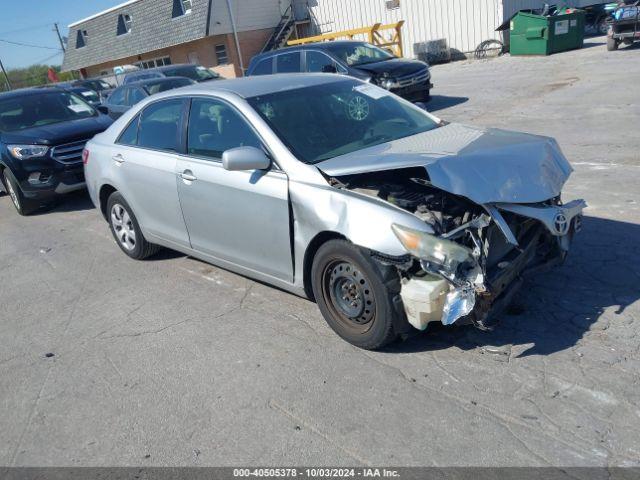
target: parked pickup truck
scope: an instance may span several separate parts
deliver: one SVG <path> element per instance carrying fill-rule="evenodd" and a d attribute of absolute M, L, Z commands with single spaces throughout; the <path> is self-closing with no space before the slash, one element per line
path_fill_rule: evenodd
<path fill-rule="evenodd" d="M 620 44 L 630 45 L 640 40 L 640 2 L 635 2 L 635 5 L 624 5 L 620 7 L 614 12 L 613 17 L 609 25 L 609 29 L 607 35 L 607 50 L 612 51 L 617 50 Z"/>

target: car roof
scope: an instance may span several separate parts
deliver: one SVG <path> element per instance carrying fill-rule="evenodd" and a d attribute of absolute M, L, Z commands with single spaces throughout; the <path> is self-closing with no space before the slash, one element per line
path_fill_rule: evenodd
<path fill-rule="evenodd" d="M 336 41 L 324 42 L 316 42 L 290 46 L 262 53 L 253 57 L 251 61 L 252 64 L 258 60 L 283 53 L 289 51 L 294 51 L 314 49 L 323 50 L 329 50 L 333 47 L 346 46 L 356 44 L 368 43 L 362 40 L 334 40 Z"/>
<path fill-rule="evenodd" d="M 64 89 L 60 88 L 50 88 L 32 87 L 28 87 L 30 88 L 19 89 L 7 92 L 0 93 L 0 100 L 4 100 L 12 98 L 17 98 L 29 96 L 33 96 L 52 93 L 57 92 L 64 92 Z"/>
<path fill-rule="evenodd" d="M 180 64 L 176 64 L 166 65 L 158 67 L 156 67 L 152 70 L 162 71 L 175 68 L 181 68 L 188 67 L 195 68 L 199 66 L 199 65 L 192 64 L 188 63 L 182 63 Z"/>
<path fill-rule="evenodd" d="M 350 77 L 346 77 L 338 75 L 325 73 L 290 73 L 286 74 L 278 74 L 248 77 L 220 80 L 213 82 L 204 82 L 180 88 L 181 94 L 188 95 L 196 95 L 211 92 L 224 91 L 232 93 L 245 98 L 301 88 L 350 80 L 354 80 Z M 170 95 L 171 92 L 165 92 Z"/>
<path fill-rule="evenodd" d="M 140 87 L 158 84 L 167 83 L 177 79 L 184 80 L 182 79 L 191 80 L 186 77 L 178 76 L 168 76 L 170 77 L 153 78 L 145 79 L 133 82 L 131 82 L 121 86 L 122 87 L 129 87 L 142 86 Z"/>

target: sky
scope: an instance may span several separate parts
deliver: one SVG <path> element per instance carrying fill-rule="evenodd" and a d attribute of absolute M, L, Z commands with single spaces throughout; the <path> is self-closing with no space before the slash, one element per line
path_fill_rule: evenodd
<path fill-rule="evenodd" d="M 0 0 L 2 21 L 0 25 L 0 58 L 6 69 L 25 67 L 34 64 L 41 63 L 53 65 L 61 65 L 63 57 L 57 36 L 53 29 L 53 23 L 58 22 L 62 36 L 67 36 L 68 24 L 124 2 L 124 0 Z M 4 41 L 29 44 L 47 48 L 40 48 L 11 44 Z"/>

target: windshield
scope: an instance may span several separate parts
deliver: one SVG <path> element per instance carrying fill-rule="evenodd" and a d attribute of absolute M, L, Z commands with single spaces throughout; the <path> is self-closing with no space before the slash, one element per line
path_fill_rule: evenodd
<path fill-rule="evenodd" d="M 252 97 L 248 101 L 300 161 L 311 164 L 368 147 L 431 130 L 438 126 L 435 120 L 422 110 L 376 86 L 351 80 L 335 82 Z"/>
<path fill-rule="evenodd" d="M 188 66 L 184 67 L 179 67 L 168 69 L 164 69 L 163 72 L 166 76 L 180 76 L 189 78 L 198 82 L 201 82 L 213 79 L 219 78 L 219 75 L 201 66 Z"/>
<path fill-rule="evenodd" d="M 346 44 L 328 45 L 327 49 L 350 66 L 357 66 L 377 62 L 394 58 L 393 55 L 380 48 L 367 43 L 350 43 Z"/>
<path fill-rule="evenodd" d="M 0 100 L 0 131 L 6 132 L 20 130 L 90 117 L 97 116 L 97 111 L 78 96 L 67 92 L 43 92 L 39 94 L 34 94 Z"/>
<path fill-rule="evenodd" d="M 150 95 L 172 89 L 194 84 L 192 80 L 185 78 L 177 78 L 173 79 L 169 79 L 165 81 L 145 86 L 146 90 Z"/>

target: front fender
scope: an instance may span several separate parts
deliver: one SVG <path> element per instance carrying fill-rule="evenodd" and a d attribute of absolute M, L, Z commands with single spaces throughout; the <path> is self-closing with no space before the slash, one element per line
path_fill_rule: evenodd
<path fill-rule="evenodd" d="M 303 287 L 304 255 L 311 241 L 321 232 L 332 232 L 346 238 L 356 245 L 391 256 L 407 255 L 406 251 L 391 229 L 393 222 L 427 233 L 434 233 L 430 226 L 411 214 L 382 200 L 354 192 L 339 189 L 329 186 L 321 186 L 298 182 L 291 182 L 289 187 L 292 212 L 292 231 L 294 243 L 295 271 L 295 284 Z"/>

